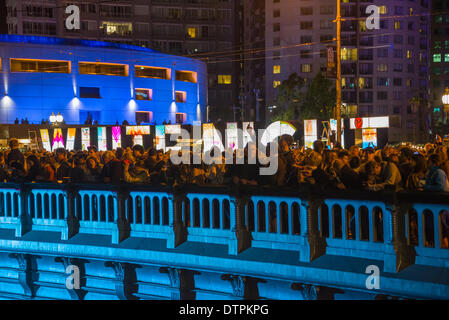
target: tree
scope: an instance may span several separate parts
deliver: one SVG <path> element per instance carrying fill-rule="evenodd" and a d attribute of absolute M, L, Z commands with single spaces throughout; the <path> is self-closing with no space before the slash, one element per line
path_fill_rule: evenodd
<path fill-rule="evenodd" d="M 276 101 L 277 110 L 275 108 L 274 114 L 272 118 L 273 121 L 290 120 L 297 118 L 299 113 L 300 103 L 302 95 L 302 90 L 304 86 L 305 80 L 296 73 L 292 73 L 287 80 L 282 81 L 282 82 L 278 87 L 278 95 Z"/>
<path fill-rule="evenodd" d="M 279 87 L 279 91 L 276 103 L 278 108 L 273 117 L 273 121 L 286 120 L 319 119 L 330 119 L 333 115 L 333 109 L 335 105 L 335 101 L 336 93 L 332 83 L 329 79 L 325 78 L 322 73 L 318 73 L 309 83 L 295 73 L 292 73 L 287 80 L 283 81 Z"/>
<path fill-rule="evenodd" d="M 301 108 L 303 119 L 329 119 L 334 116 L 333 112 L 336 102 L 336 91 L 333 86 L 332 81 L 324 77 L 322 73 L 318 73 L 312 80 L 308 85 L 307 90 L 305 94 L 301 104 Z"/>

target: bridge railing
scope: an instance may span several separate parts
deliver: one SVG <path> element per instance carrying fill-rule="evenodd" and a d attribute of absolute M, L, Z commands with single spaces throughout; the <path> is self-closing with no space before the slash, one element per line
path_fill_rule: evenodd
<path fill-rule="evenodd" d="M 449 251 L 445 246 L 443 216 L 449 208 L 449 194 L 397 192 L 387 191 L 379 193 L 341 191 L 329 193 L 314 191 L 306 187 L 293 190 L 249 187 L 237 189 L 220 186 L 186 186 L 175 188 L 139 185 L 114 185 L 92 184 L 86 185 L 40 184 L 19 184 L 5 183 L 0 185 L 0 229 L 13 229 L 18 238 L 30 231 L 60 232 L 63 241 L 79 234 L 98 234 L 111 236 L 111 242 L 117 244 L 130 237 L 166 240 L 168 248 L 174 248 L 186 242 L 210 243 L 227 246 L 229 254 L 235 255 L 251 247 L 293 251 L 301 262 L 309 262 L 325 254 L 372 259 L 384 261 L 384 271 L 397 272 L 412 264 L 449 267 Z"/>

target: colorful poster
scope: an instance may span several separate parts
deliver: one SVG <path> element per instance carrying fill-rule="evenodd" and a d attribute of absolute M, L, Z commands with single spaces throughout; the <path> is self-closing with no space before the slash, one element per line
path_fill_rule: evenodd
<path fill-rule="evenodd" d="M 231 148 L 232 150 L 236 150 L 238 147 L 238 124 L 235 122 L 229 122 L 231 123 L 227 123 L 226 138 L 226 148 Z"/>
<path fill-rule="evenodd" d="M 337 134 L 337 120 L 335 119 L 330 119 L 330 128 L 331 132 L 329 132 L 329 137 L 332 133 L 333 130 L 335 133 L 335 137 Z M 341 135 L 341 145 L 344 149 L 345 144 L 344 143 L 344 121 L 345 120 L 341 119 L 341 130 L 342 128 Z"/>
<path fill-rule="evenodd" d="M 74 150 L 74 146 L 76 133 L 76 128 L 68 128 L 67 135 L 67 140 L 66 149 L 70 151 L 73 150 Z"/>
<path fill-rule="evenodd" d="M 87 149 L 90 145 L 90 128 L 81 128 L 81 132 L 82 148 L 83 151 L 87 150 Z"/>
<path fill-rule="evenodd" d="M 106 127 L 98 127 L 98 150 L 101 151 L 107 151 L 107 142 Z"/>
<path fill-rule="evenodd" d="M 387 116 L 385 117 L 375 117 L 355 118 L 351 118 L 350 121 L 350 129 L 359 129 L 380 128 L 389 128 L 389 117 Z"/>
<path fill-rule="evenodd" d="M 51 148 L 49 136 L 48 129 L 40 129 L 41 138 L 42 142 L 43 148 L 48 151 L 51 151 Z"/>
<path fill-rule="evenodd" d="M 163 125 L 156 125 L 155 128 L 155 141 L 156 149 L 159 150 L 164 150 L 165 153 L 166 144 L 165 141 L 165 126 Z"/>
<path fill-rule="evenodd" d="M 165 134 L 180 134 L 181 132 L 181 125 L 166 125 L 165 128 Z"/>
<path fill-rule="evenodd" d="M 52 151 L 53 151 L 59 148 L 64 148 L 64 145 L 62 131 L 60 128 L 55 128 L 53 132 L 53 138 Z"/>
<path fill-rule="evenodd" d="M 362 140 L 363 144 L 362 147 L 363 149 L 369 147 L 376 148 L 377 146 L 377 129 L 369 128 L 367 129 L 363 129 L 362 132 Z"/>
<path fill-rule="evenodd" d="M 126 129 L 126 134 L 129 135 L 137 136 L 138 135 L 149 135 L 150 133 L 150 126 L 127 126 Z"/>
<path fill-rule="evenodd" d="M 119 126 L 114 126 L 116 127 L 112 127 L 112 148 L 115 150 L 121 147 L 121 127 Z"/>
<path fill-rule="evenodd" d="M 317 140 L 318 139 L 317 126 L 317 120 L 304 120 L 304 143 L 306 148 L 311 149 L 313 146 L 313 142 Z"/>
<path fill-rule="evenodd" d="M 143 136 L 141 135 L 134 135 L 133 138 L 133 145 L 139 145 L 143 146 Z"/>

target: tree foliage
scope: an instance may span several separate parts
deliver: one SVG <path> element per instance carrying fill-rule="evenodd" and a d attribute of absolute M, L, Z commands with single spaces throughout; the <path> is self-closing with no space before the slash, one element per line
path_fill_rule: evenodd
<path fill-rule="evenodd" d="M 276 102 L 277 108 L 273 117 L 273 121 L 284 120 L 322 119 L 330 119 L 333 115 L 333 109 L 335 105 L 335 101 L 336 93 L 332 81 L 324 77 L 322 73 L 318 73 L 312 80 L 307 83 L 299 76 L 295 73 L 292 73 L 287 80 L 283 81 L 279 87 L 279 92 Z"/>

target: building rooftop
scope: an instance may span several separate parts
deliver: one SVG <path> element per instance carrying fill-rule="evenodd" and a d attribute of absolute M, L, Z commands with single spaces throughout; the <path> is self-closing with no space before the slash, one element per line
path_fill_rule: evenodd
<path fill-rule="evenodd" d="M 10 35 L 4 34 L 0 34 L 0 42 L 19 43 L 37 44 L 46 45 L 76 46 L 96 48 L 107 48 L 138 51 L 152 53 L 157 53 L 159 52 L 152 49 L 136 46 L 124 44 L 101 41 L 65 38 L 38 36 Z"/>

